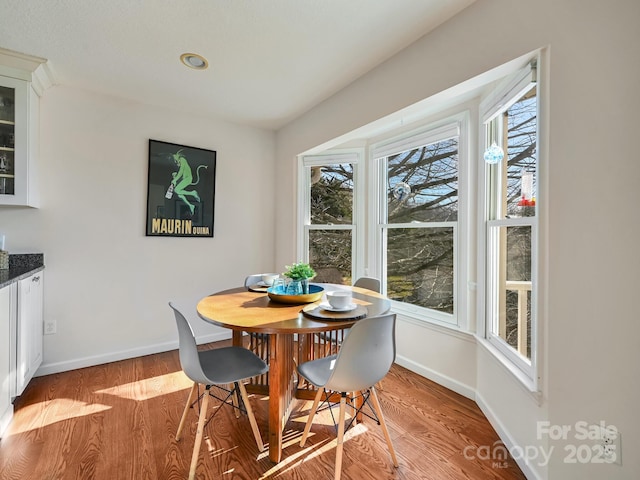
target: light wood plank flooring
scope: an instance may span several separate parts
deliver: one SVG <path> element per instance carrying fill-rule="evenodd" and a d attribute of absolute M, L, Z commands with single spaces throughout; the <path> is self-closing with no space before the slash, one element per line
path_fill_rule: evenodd
<path fill-rule="evenodd" d="M 47 480 L 60 479 L 135 480 L 184 479 L 187 475 L 195 434 L 197 412 L 193 412 L 180 443 L 174 437 L 191 382 L 181 372 L 177 350 L 34 379 L 16 403 L 14 420 L 0 443 L 0 480 Z M 525 479 L 513 460 L 503 462 L 465 458 L 464 447 L 493 446 L 499 438 L 475 403 L 395 364 L 381 384 L 379 395 L 400 464 L 398 469 L 393 468 L 380 427 L 369 419 L 349 430 L 345 441 L 342 479 L 382 479 L 474 479 Z M 304 448 L 299 443 L 311 402 L 298 401 L 286 428 L 282 463 L 275 465 L 269 461 L 267 452 L 258 454 L 246 415 L 236 419 L 231 407 L 223 406 L 206 429 L 197 470 L 197 479 L 333 479 L 336 435 L 328 409 L 320 415 Z M 267 440 L 267 400 L 254 394 L 251 399 L 263 438 Z M 213 399 L 212 413 L 220 403 Z M 220 341 L 207 347 L 227 345 Z"/>

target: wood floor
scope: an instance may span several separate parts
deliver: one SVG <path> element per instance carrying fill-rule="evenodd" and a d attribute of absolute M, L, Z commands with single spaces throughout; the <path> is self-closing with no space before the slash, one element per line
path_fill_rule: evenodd
<path fill-rule="evenodd" d="M 174 437 L 191 384 L 181 371 L 177 351 L 173 351 L 34 379 L 16 403 L 14 420 L 0 443 L 0 480 L 104 479 L 108 480 L 183 479 L 187 476 L 195 434 L 197 412 L 193 411 L 180 443 Z M 349 430 L 345 437 L 342 479 L 431 479 L 525 479 L 513 460 L 477 459 L 477 447 L 493 448 L 500 440 L 475 403 L 395 364 L 381 384 L 379 395 L 400 465 L 394 470 L 380 427 L 369 419 Z M 246 415 L 236 419 L 231 407 L 223 406 L 206 429 L 197 470 L 197 479 L 332 479 L 335 458 L 335 432 L 328 409 L 320 415 L 304 448 L 299 443 L 311 402 L 298 401 L 286 428 L 282 462 L 276 465 L 269 461 L 267 452 L 259 454 Z M 267 402 L 264 397 L 250 396 L 263 439 L 267 439 Z M 214 400 L 210 404 L 213 412 L 220 403 Z M 226 345 L 219 342 L 208 347 Z"/>

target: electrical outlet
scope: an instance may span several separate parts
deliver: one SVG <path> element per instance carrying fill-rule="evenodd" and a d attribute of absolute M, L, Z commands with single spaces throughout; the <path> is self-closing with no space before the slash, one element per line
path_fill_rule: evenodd
<path fill-rule="evenodd" d="M 55 334 L 57 330 L 56 324 L 55 320 L 51 319 L 47 319 L 45 322 L 44 329 L 44 334 L 46 335 Z"/>
<path fill-rule="evenodd" d="M 614 463 L 620 465 L 622 464 L 621 459 L 621 436 L 619 431 L 614 427 L 602 427 L 599 443 L 602 447 L 602 455 L 605 462 L 610 463 Z"/>

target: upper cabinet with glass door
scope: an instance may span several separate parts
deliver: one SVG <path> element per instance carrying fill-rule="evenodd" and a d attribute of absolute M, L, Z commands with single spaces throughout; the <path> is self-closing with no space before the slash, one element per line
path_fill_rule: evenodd
<path fill-rule="evenodd" d="M 28 82 L 17 79 L 0 76 L 0 205 L 37 206 L 35 177 L 37 146 L 37 108 L 38 96 L 32 93 Z"/>
<path fill-rule="evenodd" d="M 47 70 L 42 72 L 47 60 L 0 49 L 0 205 L 25 206 L 38 207 L 36 182 L 39 128 L 39 94 L 52 83 Z"/>

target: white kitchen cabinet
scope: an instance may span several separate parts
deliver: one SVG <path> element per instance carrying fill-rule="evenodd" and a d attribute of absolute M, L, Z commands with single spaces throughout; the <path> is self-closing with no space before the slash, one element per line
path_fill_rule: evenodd
<path fill-rule="evenodd" d="M 16 352 L 15 343 L 15 338 L 17 295 L 17 284 L 13 283 L 0 289 L 0 438 L 1 438 L 13 415 L 13 398 L 15 395 L 15 356 Z"/>
<path fill-rule="evenodd" d="M 39 99 L 46 89 L 53 85 L 55 81 L 46 59 L 0 48 L 0 205 L 30 206 L 38 207 L 37 167 L 39 148 Z"/>
<path fill-rule="evenodd" d="M 18 304 L 16 338 L 17 349 L 16 354 L 16 396 L 20 396 L 42 362 L 43 356 L 43 334 L 44 330 L 43 311 L 43 301 L 44 271 L 40 271 L 28 277 L 18 281 Z"/>
<path fill-rule="evenodd" d="M 0 205 L 37 206 L 37 188 L 36 183 L 37 171 L 39 99 L 31 86 L 30 82 L 8 77 L 0 76 Z"/>

